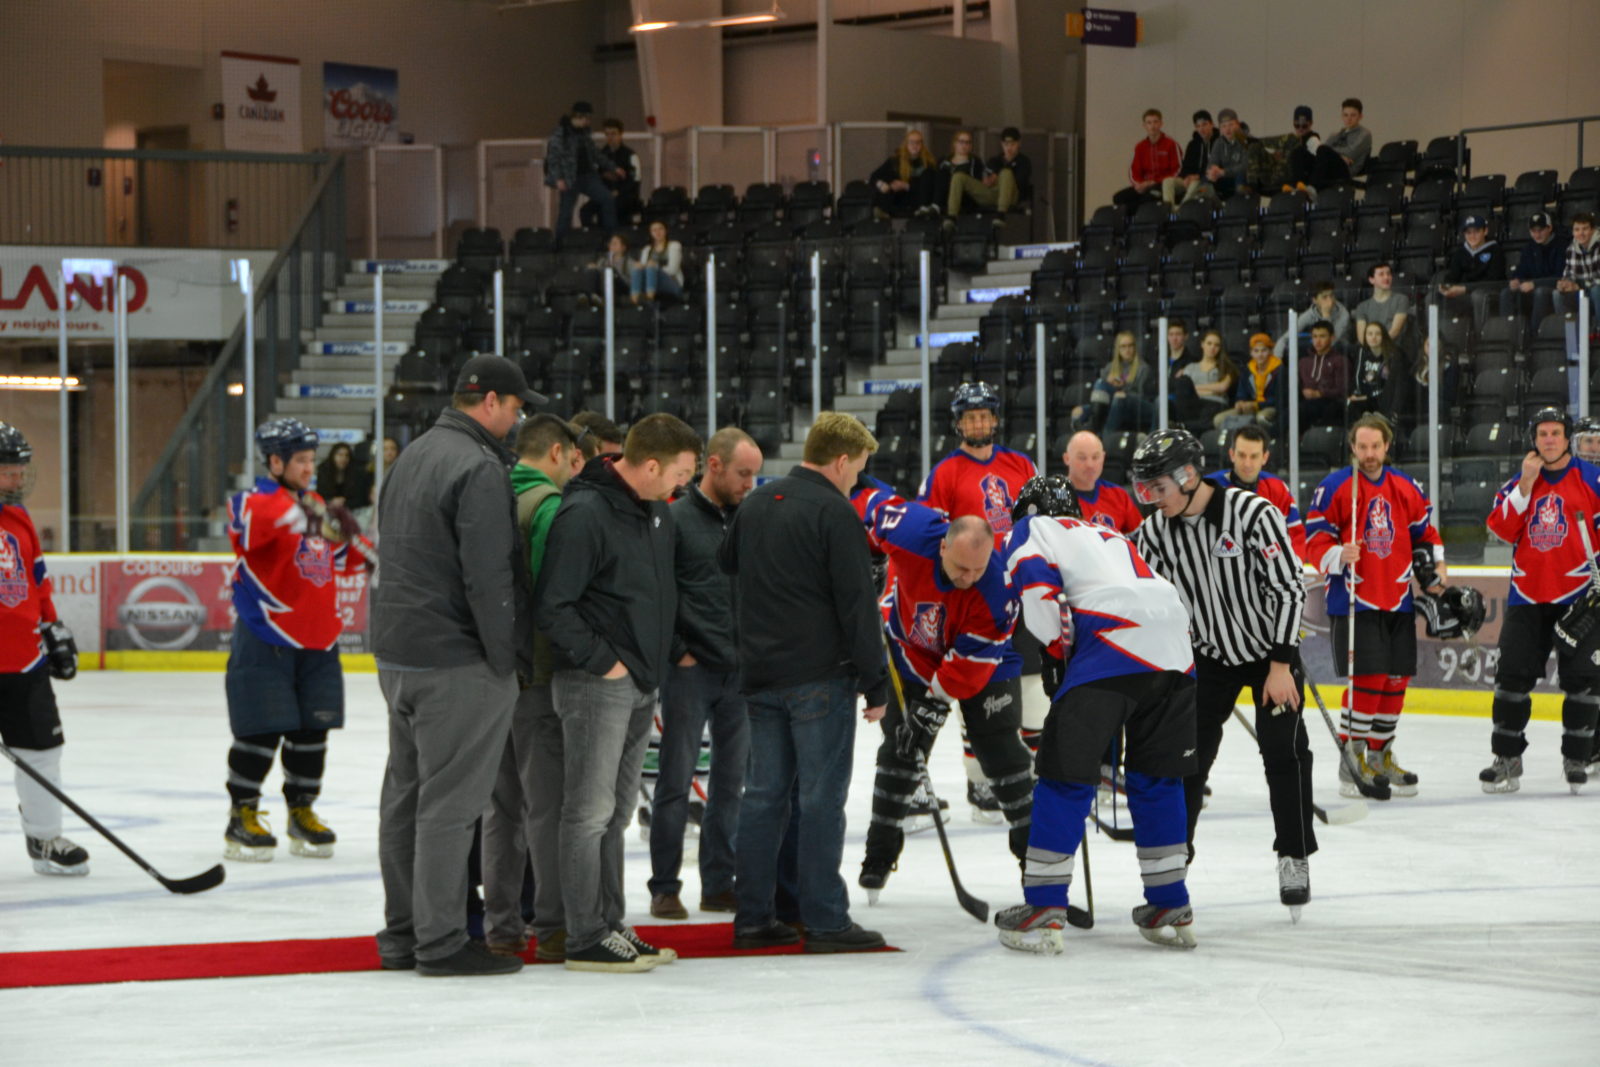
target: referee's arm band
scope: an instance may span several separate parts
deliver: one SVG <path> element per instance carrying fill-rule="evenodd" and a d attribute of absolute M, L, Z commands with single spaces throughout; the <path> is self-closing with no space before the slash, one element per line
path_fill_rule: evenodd
<path fill-rule="evenodd" d="M 1290 644 L 1277 644 L 1271 647 L 1268 658 L 1271 662 L 1289 665 L 1293 663 L 1298 649 L 1298 645 Z"/>

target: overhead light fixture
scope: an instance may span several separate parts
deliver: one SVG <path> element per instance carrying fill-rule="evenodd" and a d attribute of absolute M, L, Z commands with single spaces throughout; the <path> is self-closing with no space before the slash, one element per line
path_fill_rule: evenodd
<path fill-rule="evenodd" d="M 0 390 L 35 391 L 59 391 L 62 387 L 62 377 L 53 376 L 0 375 Z M 86 388 L 78 377 L 70 376 L 65 379 L 67 391 L 80 392 Z"/>
<path fill-rule="evenodd" d="M 629 33 L 642 33 L 673 29 L 715 28 L 769 23 L 779 21 L 787 17 L 775 2 L 773 7 L 766 12 L 744 15 L 731 15 L 708 18 L 681 20 L 655 20 L 636 23 L 629 27 Z"/>
<path fill-rule="evenodd" d="M 227 395 L 232 396 L 243 396 L 245 392 L 244 384 L 241 382 L 232 382 L 227 385 L 226 390 Z"/>

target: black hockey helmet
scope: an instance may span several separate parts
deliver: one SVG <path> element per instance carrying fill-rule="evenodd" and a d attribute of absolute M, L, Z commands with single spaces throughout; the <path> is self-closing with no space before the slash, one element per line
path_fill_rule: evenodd
<path fill-rule="evenodd" d="M 1152 433 L 1135 449 L 1130 463 L 1132 480 L 1138 497 L 1144 503 L 1151 502 L 1141 489 L 1142 485 L 1153 482 L 1163 476 L 1169 476 L 1182 487 L 1180 472 L 1186 467 L 1194 467 L 1197 485 L 1185 492 L 1191 493 L 1197 488 L 1204 461 L 1204 450 L 1200 441 L 1190 431 L 1179 428 L 1170 428 Z"/>
<path fill-rule="evenodd" d="M 1559 423 L 1562 427 L 1570 449 L 1574 430 L 1573 421 L 1564 409 L 1551 405 L 1547 405 L 1534 412 L 1527 423 L 1527 438 L 1529 447 L 1533 448 L 1535 444 L 1537 427 L 1546 423 Z"/>
<path fill-rule="evenodd" d="M 1027 516 L 1036 514 L 1045 516 L 1082 518 L 1082 512 L 1074 490 L 1066 476 L 1059 474 L 1036 475 L 1021 486 L 1010 516 L 1014 523 Z"/>
<path fill-rule="evenodd" d="M 1449 586 L 1438 595 L 1424 594 L 1416 599 L 1417 609 L 1423 616 L 1428 636 L 1444 640 L 1469 638 L 1479 630 L 1486 619 L 1486 604 L 1480 592 L 1474 588 L 1465 586 Z"/>
<path fill-rule="evenodd" d="M 258 427 L 255 434 L 255 441 L 261 460 L 265 465 L 271 456 L 275 455 L 286 461 L 296 453 L 307 450 L 315 450 L 320 443 L 317 432 L 298 419 L 290 417 L 272 419 Z"/>
<path fill-rule="evenodd" d="M 25 465 L 31 462 L 33 451 L 24 434 L 12 424 L 0 420 L 0 464 L 11 465 Z"/>

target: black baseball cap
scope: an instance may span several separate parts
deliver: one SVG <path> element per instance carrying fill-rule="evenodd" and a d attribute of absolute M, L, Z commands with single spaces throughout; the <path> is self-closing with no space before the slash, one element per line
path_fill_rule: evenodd
<path fill-rule="evenodd" d="M 570 109 L 570 114 L 575 115 L 588 115 L 593 113 L 593 107 L 589 101 L 580 100 L 573 103 Z"/>
<path fill-rule="evenodd" d="M 1302 105 L 1295 107 L 1292 118 L 1296 121 L 1303 119 L 1308 123 L 1312 121 L 1313 115 L 1312 110 L 1309 106 Z"/>
<path fill-rule="evenodd" d="M 1530 229 L 1539 228 L 1549 228 L 1553 226 L 1552 221 L 1548 213 L 1540 211 L 1531 215 L 1528 220 L 1528 226 Z"/>
<path fill-rule="evenodd" d="M 1486 229 L 1488 225 L 1487 219 L 1479 215 L 1473 214 L 1467 216 L 1461 221 L 1460 230 L 1464 232 L 1469 229 Z"/>
<path fill-rule="evenodd" d="M 486 394 L 490 391 L 502 396 L 517 396 L 526 405 L 541 405 L 548 399 L 529 387 L 521 370 L 515 362 L 495 354 L 480 354 L 470 358 L 463 366 L 456 380 L 454 391 L 458 393 Z"/>

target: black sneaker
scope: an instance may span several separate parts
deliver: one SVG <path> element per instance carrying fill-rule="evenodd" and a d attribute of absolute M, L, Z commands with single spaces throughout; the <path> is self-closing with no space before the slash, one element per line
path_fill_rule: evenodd
<path fill-rule="evenodd" d="M 672 948 L 655 946 L 643 940 L 632 927 L 624 925 L 614 932 L 630 943 L 642 960 L 653 961 L 657 965 L 671 963 L 679 958 L 678 953 Z"/>
<path fill-rule="evenodd" d="M 410 955 L 403 956 L 380 956 L 380 965 L 382 970 L 389 971 L 408 971 L 416 969 L 416 961 L 414 956 Z"/>
<path fill-rule="evenodd" d="M 575 952 L 569 947 L 566 952 L 564 965 L 568 970 L 608 973 L 615 972 L 624 973 L 650 971 L 660 962 L 657 958 L 642 957 L 631 942 L 615 931 L 606 935 L 601 941 Z"/>
<path fill-rule="evenodd" d="M 435 960 L 416 960 L 415 970 L 419 975 L 437 977 L 460 976 L 481 976 L 511 974 L 520 971 L 525 965 L 520 958 L 494 955 L 480 942 L 469 940 L 460 949 L 448 956 Z"/>
<path fill-rule="evenodd" d="M 886 946 L 881 933 L 864 929 L 853 922 L 847 929 L 830 933 L 809 933 L 803 950 L 808 953 L 841 953 L 871 951 Z"/>
<path fill-rule="evenodd" d="M 801 935 L 788 924 L 774 921 L 763 927 L 734 931 L 733 947 L 737 949 L 757 949 L 796 944 L 801 940 Z"/>

